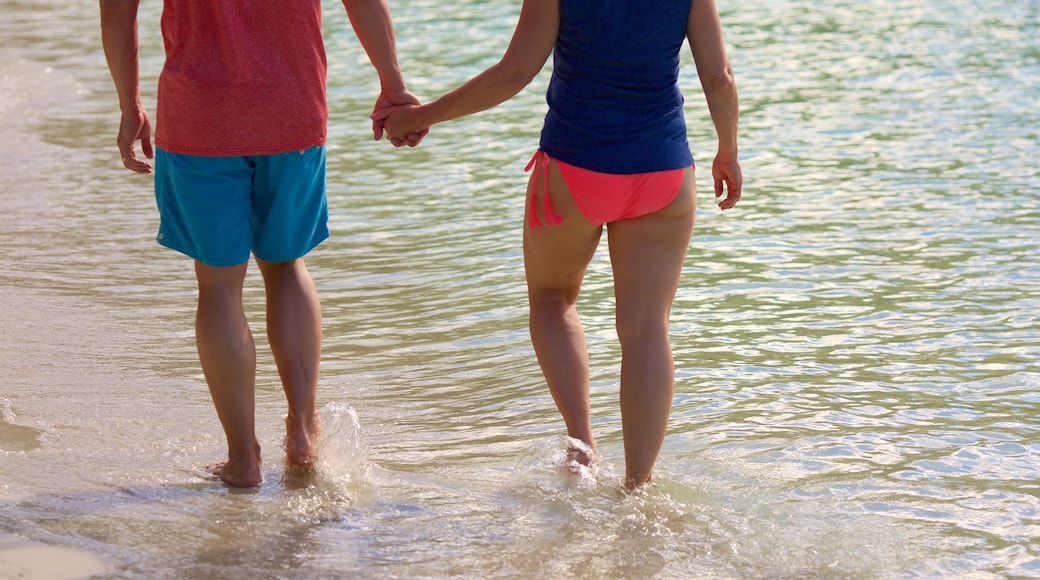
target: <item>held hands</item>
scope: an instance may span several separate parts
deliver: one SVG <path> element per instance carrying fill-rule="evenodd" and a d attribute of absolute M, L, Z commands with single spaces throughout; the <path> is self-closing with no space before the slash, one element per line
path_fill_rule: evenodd
<path fill-rule="evenodd" d="M 124 167 L 138 173 L 152 173 L 152 164 L 136 156 L 135 142 L 140 140 L 144 156 L 148 159 L 152 159 L 154 155 L 151 140 L 151 124 L 147 114 L 142 108 L 130 113 L 124 112 L 121 117 L 120 127 L 117 139 L 117 144 Z"/>
<path fill-rule="evenodd" d="M 388 139 L 394 147 L 408 146 L 413 148 L 419 144 L 429 131 L 429 127 L 411 126 L 411 130 L 403 131 L 401 122 L 396 117 L 396 111 L 416 110 L 421 102 L 407 90 L 391 92 L 382 92 L 371 115 L 374 139 L 378 141 L 386 133 Z M 396 120 L 389 119 L 393 113 Z"/>
<path fill-rule="evenodd" d="M 374 112 L 372 116 L 374 123 L 381 123 L 386 131 L 391 142 L 396 148 L 404 144 L 411 146 L 414 136 L 418 135 L 421 140 L 429 131 L 429 127 L 421 119 L 421 106 L 408 104 L 384 108 Z"/>

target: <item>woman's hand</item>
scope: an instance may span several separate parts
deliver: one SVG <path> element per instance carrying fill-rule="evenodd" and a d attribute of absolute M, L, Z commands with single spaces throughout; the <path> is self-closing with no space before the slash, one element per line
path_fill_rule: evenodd
<path fill-rule="evenodd" d="M 429 131 L 428 126 L 416 131 L 402 134 L 386 131 L 385 120 L 389 115 L 388 111 L 400 106 L 419 106 L 420 100 L 407 90 L 380 93 L 371 115 L 374 139 L 380 141 L 385 131 L 389 140 L 396 148 L 407 144 L 410 148 L 417 146 Z"/>
<path fill-rule="evenodd" d="M 422 118 L 422 107 L 416 103 L 384 107 L 374 111 L 371 117 L 374 125 L 378 124 L 387 135 L 392 144 L 396 147 L 407 145 L 414 148 L 429 131 L 429 126 Z"/>

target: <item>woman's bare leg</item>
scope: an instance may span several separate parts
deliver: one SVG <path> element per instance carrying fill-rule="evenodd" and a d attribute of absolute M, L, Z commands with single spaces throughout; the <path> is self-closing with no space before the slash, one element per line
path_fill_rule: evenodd
<path fill-rule="evenodd" d="M 532 228 L 525 216 L 523 248 L 530 309 L 529 325 L 534 350 L 553 398 L 565 422 L 569 436 L 581 440 L 595 450 L 596 446 L 591 429 L 589 393 L 589 363 L 585 334 L 576 309 L 576 303 L 586 269 L 598 245 L 602 228 L 589 223 L 579 211 L 555 165 L 550 163 L 549 188 L 556 213 L 563 218 L 562 224 Z M 536 166 L 529 187 L 538 187 L 539 218 L 544 207 L 542 169 Z M 593 459 L 578 451 L 573 451 L 573 458 L 586 465 Z"/>
<path fill-rule="evenodd" d="M 680 192 L 668 207 L 653 214 L 608 224 L 608 237 L 615 285 L 617 329 L 622 349 L 621 404 L 626 463 L 626 487 L 636 487 L 651 480 L 652 472 L 666 433 L 674 389 L 674 369 L 669 334 L 669 317 L 693 228 L 696 201 L 693 168 L 687 170 Z"/>

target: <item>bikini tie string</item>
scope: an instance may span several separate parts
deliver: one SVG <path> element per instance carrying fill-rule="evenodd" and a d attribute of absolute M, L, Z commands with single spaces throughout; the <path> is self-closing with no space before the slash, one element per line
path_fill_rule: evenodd
<path fill-rule="evenodd" d="M 527 172 L 537 164 L 541 166 L 545 192 L 544 197 L 544 210 L 546 222 L 550 226 L 562 223 L 562 218 L 554 211 L 549 193 L 549 172 L 550 157 L 543 150 L 537 150 L 523 171 Z M 537 215 L 537 178 L 532 182 L 528 212 L 529 224 L 532 229 L 543 226 Z"/>

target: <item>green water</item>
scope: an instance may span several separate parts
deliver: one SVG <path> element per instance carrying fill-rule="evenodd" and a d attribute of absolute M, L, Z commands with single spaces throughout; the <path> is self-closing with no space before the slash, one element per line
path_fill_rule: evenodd
<path fill-rule="evenodd" d="M 197 364 L 192 333 L 194 283 L 189 261 L 153 243 L 157 220 L 149 180 L 120 170 L 114 143 L 118 112 L 98 42 L 96 4 L 4 0 L 0 32 L 0 532 L 94 552 L 110 562 L 111 577 L 239 578 L 442 577 L 878 578 L 1040 576 L 1040 164 L 1040 3 L 911 0 L 816 3 L 799 0 L 719 3 L 741 94 L 745 197 L 735 211 L 716 210 L 706 170 L 700 171 L 701 207 L 672 321 L 678 380 L 672 421 L 652 493 L 630 498 L 615 493 L 623 469 L 609 265 L 603 252 L 592 264 L 580 308 L 590 335 L 595 423 L 605 463 L 597 477 L 569 478 L 556 469 L 563 429 L 529 347 L 520 242 L 525 164 L 538 140 L 548 68 L 517 98 L 492 111 L 435 128 L 421 148 L 397 150 L 371 140 L 367 120 L 377 83 L 338 3 L 326 2 L 330 105 L 329 180 L 332 238 L 308 259 L 323 298 L 325 341 L 321 386 L 327 465 L 312 486 L 282 479 L 279 450 L 284 403 L 262 332 L 262 294 L 255 270 L 246 296 L 261 352 L 257 405 L 267 484 L 256 494 L 232 494 L 205 476 L 204 465 L 221 458 L 223 440 Z M 393 1 L 401 62 L 414 92 L 433 98 L 497 60 L 508 42 L 520 4 L 498 0 Z M 708 167 L 715 146 L 691 58 L 683 59 L 690 141 L 700 167 Z M 141 29 L 145 100 L 152 104 L 161 55 L 157 26 L 160 2 L 145 2 Z"/>

